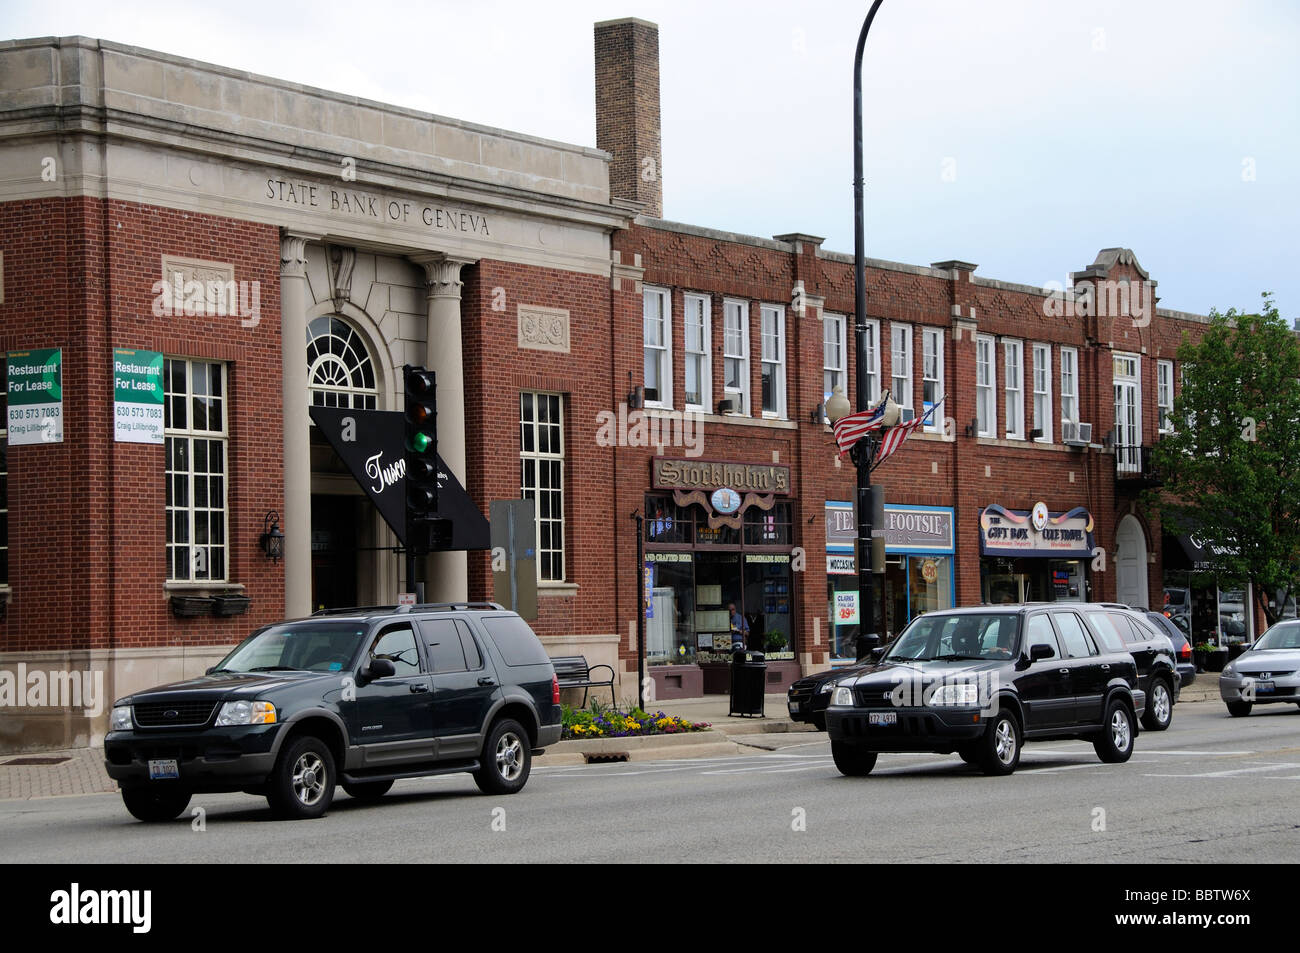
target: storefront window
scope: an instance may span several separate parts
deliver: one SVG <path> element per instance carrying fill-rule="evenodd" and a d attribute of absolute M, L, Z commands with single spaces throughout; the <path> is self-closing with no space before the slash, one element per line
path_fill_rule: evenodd
<path fill-rule="evenodd" d="M 651 597 L 646 626 L 646 643 L 647 661 L 651 664 L 693 660 L 695 652 L 695 601 L 693 556 L 689 553 L 661 553 L 649 555 Z"/>
<path fill-rule="evenodd" d="M 766 652 L 771 659 L 793 658 L 793 637 L 794 617 L 791 612 L 792 598 L 790 568 L 790 556 L 782 554 L 746 554 L 744 569 L 744 597 L 745 613 L 750 625 L 749 647 Z"/>
<path fill-rule="evenodd" d="M 951 558 L 944 556 L 908 556 L 909 600 L 912 615 L 952 606 L 952 583 Z"/>
<path fill-rule="evenodd" d="M 750 545 L 789 545 L 791 541 L 791 505 L 786 503 L 777 503 L 768 512 L 753 507 L 745 514 L 745 544 Z"/>

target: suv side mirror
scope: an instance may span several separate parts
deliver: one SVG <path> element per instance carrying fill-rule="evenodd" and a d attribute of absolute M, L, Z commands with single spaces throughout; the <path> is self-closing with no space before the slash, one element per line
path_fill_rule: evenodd
<path fill-rule="evenodd" d="M 883 657 L 889 646 L 879 646 L 870 650 L 870 655 L 873 661 L 878 661 Z"/>
<path fill-rule="evenodd" d="M 394 676 L 396 672 L 395 666 L 391 659 L 383 658 L 376 658 L 371 660 L 365 670 L 365 674 L 372 680 L 381 678 Z"/>
<path fill-rule="evenodd" d="M 1055 657 L 1055 650 L 1049 645 L 1040 643 L 1032 646 L 1030 652 L 1030 657 L 1031 661 L 1038 661 Z"/>

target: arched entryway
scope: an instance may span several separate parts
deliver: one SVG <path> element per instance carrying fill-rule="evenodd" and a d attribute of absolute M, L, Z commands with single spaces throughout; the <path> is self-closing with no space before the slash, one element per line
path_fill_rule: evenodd
<path fill-rule="evenodd" d="M 1117 601 L 1127 605 L 1149 607 L 1148 576 L 1148 552 L 1144 530 L 1139 520 L 1131 514 L 1125 516 L 1119 523 L 1116 536 L 1116 559 Z"/>

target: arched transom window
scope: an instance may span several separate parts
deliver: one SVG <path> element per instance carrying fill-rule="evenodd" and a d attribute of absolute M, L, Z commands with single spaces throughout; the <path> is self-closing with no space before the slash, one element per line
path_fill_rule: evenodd
<path fill-rule="evenodd" d="M 374 363 L 364 340 L 359 332 L 342 318 L 328 315 L 313 319 L 307 327 L 307 356 L 309 372 L 309 388 L 313 405 L 362 409 L 376 409 L 378 396 Z"/>

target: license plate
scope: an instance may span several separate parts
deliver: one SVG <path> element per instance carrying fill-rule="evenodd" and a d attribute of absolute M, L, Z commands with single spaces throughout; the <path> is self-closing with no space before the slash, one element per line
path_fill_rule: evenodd
<path fill-rule="evenodd" d="M 1256 693 L 1271 693 L 1275 691 L 1275 686 L 1273 681 L 1257 681 L 1254 682 L 1254 686 Z"/>
<path fill-rule="evenodd" d="M 788 708 L 791 713 L 797 713 L 800 711 L 801 707 L 799 703 L 791 701 L 792 702 L 788 702 Z"/>
<path fill-rule="evenodd" d="M 151 780 L 179 779 L 178 761 L 170 758 L 169 760 L 149 760 L 149 774 Z"/>
<path fill-rule="evenodd" d="M 873 712 L 868 714 L 868 725 L 883 725 L 881 726 L 894 725 L 897 723 L 897 713 L 893 712 Z"/>

